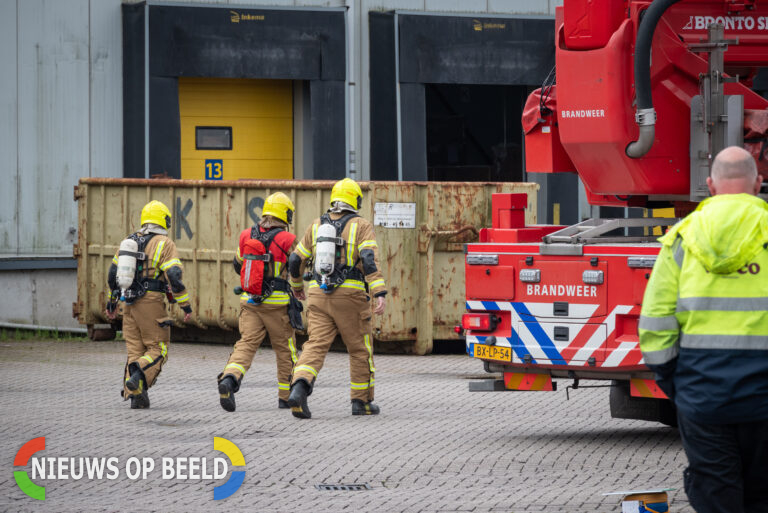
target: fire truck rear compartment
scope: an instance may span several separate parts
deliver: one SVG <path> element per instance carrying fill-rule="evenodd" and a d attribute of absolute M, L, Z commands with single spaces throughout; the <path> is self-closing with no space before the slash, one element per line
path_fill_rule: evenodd
<path fill-rule="evenodd" d="M 537 246 L 508 244 L 498 247 L 474 244 L 469 246 L 467 272 L 467 309 L 473 312 L 486 312 L 496 315 L 500 321 L 491 332 L 466 331 L 468 354 L 484 360 L 496 360 L 509 354 L 509 360 L 498 362 L 504 365 L 527 365 L 566 369 L 600 368 L 600 372 L 589 379 L 615 379 L 610 373 L 644 371 L 638 346 L 637 322 L 643 293 L 650 268 L 639 268 L 632 263 L 638 256 L 658 249 L 633 245 L 590 245 L 583 255 L 565 258 L 561 256 L 535 254 Z M 508 353 L 474 351 L 474 344 L 505 346 L 512 350 Z M 475 261 L 484 265 L 469 265 Z"/>

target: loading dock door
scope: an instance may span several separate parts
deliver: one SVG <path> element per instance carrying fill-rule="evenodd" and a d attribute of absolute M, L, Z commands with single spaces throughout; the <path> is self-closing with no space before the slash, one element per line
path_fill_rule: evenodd
<path fill-rule="evenodd" d="M 376 123 L 371 123 L 370 174 L 372 180 L 416 180 L 521 180 L 523 171 L 523 153 L 520 114 L 529 90 L 540 86 L 554 65 L 554 17 L 513 16 L 483 17 L 400 12 L 371 12 L 369 16 L 370 28 L 370 117 Z"/>
<path fill-rule="evenodd" d="M 293 179 L 293 117 L 292 82 L 288 80 L 226 79 L 218 78 L 180 78 L 178 83 L 181 142 L 181 178 L 201 180 L 274 179 Z"/>

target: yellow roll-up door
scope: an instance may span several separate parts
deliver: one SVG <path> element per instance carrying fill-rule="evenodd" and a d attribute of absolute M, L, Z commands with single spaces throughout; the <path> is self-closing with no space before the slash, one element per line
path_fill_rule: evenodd
<path fill-rule="evenodd" d="M 212 78 L 179 78 L 179 97 L 181 140 L 181 179 L 235 180 L 247 178 L 256 179 L 293 179 L 293 125 L 292 82 L 287 80 L 227 79 Z"/>

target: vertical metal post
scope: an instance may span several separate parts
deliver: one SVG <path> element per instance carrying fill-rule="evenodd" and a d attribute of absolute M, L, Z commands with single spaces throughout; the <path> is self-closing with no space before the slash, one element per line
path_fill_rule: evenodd
<path fill-rule="evenodd" d="M 149 4 L 147 1 L 144 11 L 144 134 L 145 164 L 145 178 L 149 180 L 150 176 L 149 127 L 150 127 L 149 116 L 150 112 L 149 105 L 149 41 Z"/>
<path fill-rule="evenodd" d="M 345 102 L 345 169 L 345 177 L 355 179 L 355 173 L 350 164 L 351 134 L 351 113 L 352 109 L 351 100 L 351 91 L 352 85 L 351 64 L 352 44 L 351 37 L 353 29 L 350 20 L 350 11 L 353 9 L 348 0 L 345 4 L 344 18 L 345 22 L 345 86 L 344 90 Z"/>
<path fill-rule="evenodd" d="M 709 146 L 711 159 L 721 150 L 725 147 L 725 124 L 722 117 L 725 113 L 725 101 L 722 77 L 724 66 L 724 46 L 722 45 L 724 37 L 724 27 L 720 24 L 710 24 L 708 28 L 709 42 L 713 44 L 709 55 L 707 79 L 709 94 L 705 99 L 706 128 L 709 133 Z"/>
<path fill-rule="evenodd" d="M 399 67 L 399 33 L 398 12 L 395 10 L 394 19 L 394 33 L 395 55 L 395 69 L 396 103 L 396 122 L 397 144 L 397 169 L 398 181 L 403 181 L 403 166 L 402 143 L 401 98 L 400 78 Z"/>
<path fill-rule="evenodd" d="M 709 24 L 708 29 L 708 40 L 699 44 L 690 45 L 689 50 L 695 52 L 708 52 L 708 73 L 700 75 L 700 94 L 692 98 L 691 104 L 690 175 L 690 200 L 699 201 L 709 196 L 706 180 L 709 175 L 712 161 L 719 152 L 730 144 L 742 145 L 743 96 L 737 95 L 725 96 L 723 83 L 736 79 L 723 77 L 724 61 L 724 53 L 730 44 L 739 44 L 737 39 L 724 40 L 724 28 L 722 24 Z"/>
<path fill-rule="evenodd" d="M 359 18 L 362 11 L 360 0 L 345 0 L 347 8 L 346 16 L 347 32 L 347 93 L 348 115 L 347 119 L 348 127 L 348 141 L 347 148 L 348 170 L 349 177 L 356 180 L 362 179 L 362 169 L 358 169 L 357 155 L 362 144 L 361 130 L 359 122 L 359 113 L 362 109 L 360 101 L 360 91 L 357 84 L 361 82 L 361 75 L 362 65 L 360 61 L 361 47 L 360 35 L 362 31 L 361 23 Z"/>

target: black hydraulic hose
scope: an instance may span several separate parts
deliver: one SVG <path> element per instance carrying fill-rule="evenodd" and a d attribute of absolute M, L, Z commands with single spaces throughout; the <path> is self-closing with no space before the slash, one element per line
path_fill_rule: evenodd
<path fill-rule="evenodd" d="M 626 154 L 632 158 L 639 158 L 647 154 L 653 144 L 655 133 L 656 114 L 653 105 L 650 76 L 651 54 L 651 48 L 654 32 L 661 17 L 668 8 L 681 0 L 654 0 L 644 13 L 638 30 L 635 48 L 634 67 L 635 90 L 637 102 L 636 121 L 640 129 L 639 139 L 629 144 L 626 149 Z"/>
<path fill-rule="evenodd" d="M 681 0 L 654 0 L 649 8 L 645 11 L 638 31 L 635 48 L 634 65 L 634 74 L 638 109 L 644 109 L 653 108 L 650 79 L 651 47 L 654 32 L 661 17 L 668 8 Z"/>

